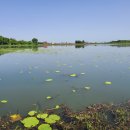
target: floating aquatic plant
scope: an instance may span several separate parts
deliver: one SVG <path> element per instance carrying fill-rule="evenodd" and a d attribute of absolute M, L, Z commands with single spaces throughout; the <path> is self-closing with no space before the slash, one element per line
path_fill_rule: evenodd
<path fill-rule="evenodd" d="M 57 121 L 61 120 L 60 119 L 60 116 L 53 114 L 48 117 L 54 120 Z"/>
<path fill-rule="evenodd" d="M 52 129 L 49 124 L 41 124 L 38 128 L 38 130 L 52 130 Z"/>
<path fill-rule="evenodd" d="M 51 124 L 57 123 L 55 122 L 60 120 L 60 116 L 53 114 L 51 115 L 47 118 L 45 118 L 45 122 Z"/>
<path fill-rule="evenodd" d="M 51 124 L 57 123 L 56 122 L 56 121 L 48 117 L 49 118 L 45 118 L 45 122 Z"/>
<path fill-rule="evenodd" d="M 51 96 L 47 96 L 46 99 L 52 99 L 52 97 Z"/>
<path fill-rule="evenodd" d="M 37 126 L 39 124 L 39 120 L 35 117 L 29 117 L 25 118 L 25 119 L 21 121 L 24 125 L 26 128 L 31 128 Z"/>
<path fill-rule="evenodd" d="M 56 105 L 55 109 L 59 109 L 61 107 L 58 105 Z"/>
<path fill-rule="evenodd" d="M 92 87 L 87 86 L 83 88 L 86 88 L 84 89 L 90 90 L 91 88 Z"/>
<path fill-rule="evenodd" d="M 78 75 L 74 73 L 69 75 L 71 77 L 76 77 Z"/>
<path fill-rule="evenodd" d="M 60 73 L 60 71 L 58 70 L 54 71 L 57 73 Z"/>
<path fill-rule="evenodd" d="M 105 85 L 111 85 L 113 83 L 109 81 L 107 81 L 106 80 Z"/>
<path fill-rule="evenodd" d="M 43 119 L 47 118 L 48 114 L 46 113 L 40 113 L 42 114 L 38 114 L 37 117 L 38 118 Z"/>
<path fill-rule="evenodd" d="M 85 73 L 81 73 L 81 75 L 85 75 Z"/>
<path fill-rule="evenodd" d="M 47 79 L 44 81 L 50 82 L 54 80 L 50 78 L 51 79 Z"/>
<path fill-rule="evenodd" d="M 15 122 L 21 120 L 22 118 L 20 114 L 12 114 L 14 115 L 10 115 L 10 118 L 11 122 Z"/>
<path fill-rule="evenodd" d="M 28 115 L 33 116 L 38 112 L 34 111 L 30 111 L 28 114 Z"/>
<path fill-rule="evenodd" d="M 4 104 L 8 102 L 7 100 L 1 100 L 0 102 Z"/>
<path fill-rule="evenodd" d="M 75 91 L 77 90 L 72 90 L 73 93 L 77 92 Z"/>
<path fill-rule="evenodd" d="M 68 64 L 63 64 L 63 66 L 66 66 Z"/>

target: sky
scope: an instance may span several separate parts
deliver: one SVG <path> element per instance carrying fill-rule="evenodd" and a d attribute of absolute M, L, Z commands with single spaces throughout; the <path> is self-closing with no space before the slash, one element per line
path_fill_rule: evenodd
<path fill-rule="evenodd" d="M 130 0 L 0 0 L 0 35 L 17 39 L 18 40 L 30 40 L 34 37 L 38 38 L 39 41 L 58 42 L 73 42 L 76 40 L 83 40 L 91 42 L 102 42 L 121 39 L 130 39 Z"/>

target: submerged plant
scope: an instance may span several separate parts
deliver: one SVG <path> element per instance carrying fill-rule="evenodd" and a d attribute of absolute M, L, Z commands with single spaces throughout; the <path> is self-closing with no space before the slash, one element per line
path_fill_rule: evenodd
<path fill-rule="evenodd" d="M 39 120 L 35 117 L 29 117 L 25 118 L 25 119 L 21 121 L 24 125 L 26 128 L 30 128 L 34 127 L 39 124 Z"/>
<path fill-rule="evenodd" d="M 41 124 L 38 128 L 38 130 L 52 130 L 52 129 L 49 124 Z"/>

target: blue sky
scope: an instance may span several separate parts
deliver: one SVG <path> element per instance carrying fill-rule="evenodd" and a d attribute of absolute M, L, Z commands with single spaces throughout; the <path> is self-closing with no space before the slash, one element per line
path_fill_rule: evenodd
<path fill-rule="evenodd" d="M 0 0 L 0 34 L 7 37 L 11 37 L 15 38 L 19 40 L 23 39 L 26 40 L 30 40 L 34 37 L 38 38 L 40 42 L 41 41 L 58 42 L 73 42 L 76 40 L 97 41 L 98 42 L 108 41 L 120 39 L 130 39 L 130 0 Z"/>

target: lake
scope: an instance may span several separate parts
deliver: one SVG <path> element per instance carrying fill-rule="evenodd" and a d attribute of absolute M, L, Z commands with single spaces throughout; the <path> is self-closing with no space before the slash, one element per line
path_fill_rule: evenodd
<path fill-rule="evenodd" d="M 0 55 L 0 100 L 8 100 L 8 103 L 4 104 L 0 103 L 0 116 L 9 113 L 14 113 L 18 112 L 25 115 L 28 111 L 35 109 L 40 110 L 48 108 L 52 108 L 60 104 L 65 104 L 74 110 L 80 110 L 92 104 L 101 103 L 117 103 L 125 101 L 130 99 L 130 47 L 120 47 L 105 45 L 101 45 L 93 46 L 95 45 L 90 45 L 83 48 L 75 48 L 75 46 L 50 46 L 46 48 L 42 47 L 35 49 L 18 49 L 12 52 L 4 53 Z M 110 85 L 106 85 L 103 83 L 108 81 L 113 83 Z M 52 98 L 50 101 L 45 98 L 50 95 Z M 76 77 L 71 77 L 70 74 L 76 74 Z M 46 79 L 52 79 L 52 82 L 47 82 Z"/>

